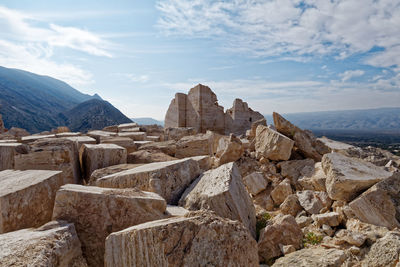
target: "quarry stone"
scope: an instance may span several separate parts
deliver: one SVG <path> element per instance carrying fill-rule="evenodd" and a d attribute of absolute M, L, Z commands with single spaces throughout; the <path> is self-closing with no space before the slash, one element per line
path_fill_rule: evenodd
<path fill-rule="evenodd" d="M 272 130 L 265 126 L 259 125 L 256 130 L 255 145 L 255 150 L 258 156 L 257 157 L 263 156 L 266 158 L 273 160 L 289 160 L 294 143 L 291 139 L 290 139 L 276 131 Z"/>
<path fill-rule="evenodd" d="M 278 259 L 272 266 L 275 267 L 285 267 L 289 266 L 304 267 L 340 267 L 346 261 L 347 257 L 344 251 L 339 249 L 326 249 L 318 247 L 319 248 L 308 248 L 296 251 L 284 257 Z"/>
<path fill-rule="evenodd" d="M 19 154 L 28 153 L 28 149 L 27 145 L 24 145 L 20 143 L 0 143 L 0 170 L 13 169 L 15 168 L 15 156 Z"/>
<path fill-rule="evenodd" d="M 254 172 L 250 174 L 243 178 L 243 182 L 244 182 L 250 194 L 255 195 L 256 195 L 262 191 L 265 190 L 268 184 L 262 172 Z"/>

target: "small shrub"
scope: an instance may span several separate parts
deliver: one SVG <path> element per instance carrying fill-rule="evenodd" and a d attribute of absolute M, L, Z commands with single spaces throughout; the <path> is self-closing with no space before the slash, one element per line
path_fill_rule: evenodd
<path fill-rule="evenodd" d="M 306 234 L 304 239 L 303 240 L 303 244 L 305 247 L 311 245 L 316 245 L 321 243 L 323 239 L 323 237 L 312 232 L 310 232 Z"/>
<path fill-rule="evenodd" d="M 270 214 L 268 213 L 263 213 L 257 218 L 256 225 L 256 230 L 257 240 L 259 239 L 260 231 L 267 226 L 269 220 L 272 218 Z"/>

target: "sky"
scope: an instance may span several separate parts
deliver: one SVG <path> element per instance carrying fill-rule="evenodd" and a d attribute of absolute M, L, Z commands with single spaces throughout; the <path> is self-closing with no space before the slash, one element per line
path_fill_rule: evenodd
<path fill-rule="evenodd" d="M 163 120 L 171 100 L 177 92 L 186 92 L 199 83 L 209 86 L 216 93 L 220 105 L 230 109 L 235 98 L 240 98 L 247 102 L 252 109 L 268 114 L 274 111 L 282 113 L 391 107 L 400 107 L 400 0 L 238 0 L 226 1 L 190 0 L 115 0 L 111 1 L 95 0 L 56 0 L 1 0 L 0 5 L 0 66 L 22 69 L 62 80 L 84 93 L 93 94 L 97 93 L 130 117 L 150 117 Z"/>

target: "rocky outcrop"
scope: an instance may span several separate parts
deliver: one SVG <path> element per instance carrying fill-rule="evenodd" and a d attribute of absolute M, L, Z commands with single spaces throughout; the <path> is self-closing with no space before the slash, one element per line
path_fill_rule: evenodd
<path fill-rule="evenodd" d="M 38 227 L 51 220 L 55 196 L 60 186 L 64 184 L 63 177 L 60 171 L 34 170 L 21 171 L 13 170 L 0 171 L 0 234 L 25 228 L 32 227 Z"/>
<path fill-rule="evenodd" d="M 277 260 L 272 266 L 275 267 L 285 267 L 289 266 L 304 267 L 340 267 L 345 261 L 347 257 L 345 252 L 343 250 L 337 249 L 311 248 L 307 248 L 291 253 L 288 255 Z"/>
<path fill-rule="evenodd" d="M 221 166 L 216 169 L 210 170 L 204 173 L 196 180 L 192 184 L 184 193 L 178 204 L 190 210 L 206 209 L 213 210 L 219 216 L 241 221 L 251 232 L 254 237 L 256 232 L 255 229 L 256 219 L 254 206 L 248 193 L 242 181 L 242 178 L 235 163 L 228 163 Z"/>
<path fill-rule="evenodd" d="M 330 153 L 323 156 L 322 167 L 327 177 L 326 182 L 326 188 L 330 198 L 336 200 L 349 201 L 353 199 L 361 192 L 378 182 L 391 176 L 391 173 L 386 171 L 382 168 L 376 166 L 370 163 L 358 159 L 347 157 L 338 153 Z"/>
<path fill-rule="evenodd" d="M 62 221 L 52 221 L 36 229 L 25 229 L 0 235 L 0 267 L 17 266 L 49 266 L 72 267 L 87 267 L 86 260 L 82 257 L 81 243 L 78 237 L 73 224 Z"/>
<path fill-rule="evenodd" d="M 172 218 L 150 222 L 128 228 L 119 232 L 113 233 L 106 239 L 105 267 L 118 266 L 230 266 L 258 266 L 257 244 L 248 231 L 241 223 L 221 218 L 208 211 L 187 213 L 184 217 Z"/>
<path fill-rule="evenodd" d="M 189 90 L 189 94 L 177 93 L 171 102 L 165 117 L 165 128 L 186 127 L 193 127 L 197 133 L 204 133 L 208 130 L 214 131 L 223 134 L 228 134 L 233 133 L 236 135 L 241 135 L 246 133 L 246 130 L 250 129 L 252 123 L 260 119 L 264 118 L 261 114 L 250 109 L 246 103 L 239 99 L 235 100 L 231 109 L 228 109 L 224 114 L 224 108 L 218 104 L 216 95 L 213 93 L 209 87 L 200 84 Z"/>
<path fill-rule="evenodd" d="M 57 193 L 54 207 L 53 216 L 53 220 L 63 220 L 74 223 L 76 230 L 81 241 L 83 254 L 86 258 L 89 266 L 104 266 L 105 239 L 110 233 L 122 230 L 128 227 L 149 221 L 160 219 L 164 218 L 164 213 L 166 209 L 166 203 L 164 199 L 156 194 L 135 189 L 119 189 L 101 188 L 92 186 L 70 185 L 62 186 Z"/>
<path fill-rule="evenodd" d="M 125 171 L 103 177 L 97 180 L 94 185 L 113 188 L 137 188 L 142 190 L 154 192 L 165 198 L 168 204 L 176 204 L 184 191 L 191 183 L 191 182 L 197 178 L 200 173 L 200 169 L 197 161 L 190 159 L 186 159 L 164 162 L 159 162 L 147 164 Z"/>

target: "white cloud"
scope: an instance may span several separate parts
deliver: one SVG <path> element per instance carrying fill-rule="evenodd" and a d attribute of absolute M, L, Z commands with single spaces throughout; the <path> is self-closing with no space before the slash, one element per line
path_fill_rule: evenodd
<path fill-rule="evenodd" d="M 150 76 L 145 74 L 141 75 L 136 75 L 129 73 L 113 73 L 112 75 L 120 77 L 127 80 L 131 82 L 140 83 L 145 83 L 149 81 Z"/>
<path fill-rule="evenodd" d="M 361 70 L 348 70 L 338 75 L 342 78 L 342 82 L 345 82 L 352 79 L 352 78 L 357 77 L 363 76 L 365 73 L 365 71 Z"/>

